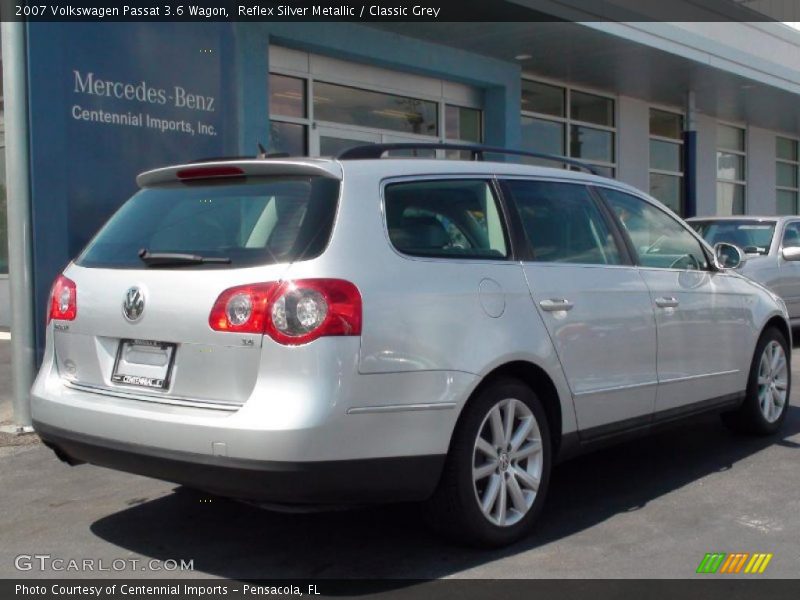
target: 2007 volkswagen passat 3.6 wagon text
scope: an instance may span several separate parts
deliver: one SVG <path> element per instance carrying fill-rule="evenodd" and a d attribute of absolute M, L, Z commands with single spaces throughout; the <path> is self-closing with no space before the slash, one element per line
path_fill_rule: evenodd
<path fill-rule="evenodd" d="M 46 444 L 68 463 L 85 462 L 155 477 L 211 493 L 272 505 L 322 506 L 390 501 L 425 501 L 430 522 L 467 542 L 489 545 L 509 543 L 529 531 L 542 508 L 554 462 L 611 439 L 701 412 L 716 411 L 735 430 L 768 435 L 780 427 L 789 405 L 791 333 L 784 303 L 768 290 L 734 272 L 741 256 L 737 247 L 721 244 L 713 248 L 658 202 L 625 184 L 588 173 L 503 162 L 409 158 L 410 148 L 381 145 L 349 149 L 336 159 L 270 158 L 205 162 L 157 169 L 138 176 L 140 191 L 124 204 L 52 286 L 43 363 L 31 393 L 34 426 Z M 442 144 L 423 148 L 427 155 L 453 150 Z M 481 159 L 486 149 L 472 147 L 459 153 Z"/>

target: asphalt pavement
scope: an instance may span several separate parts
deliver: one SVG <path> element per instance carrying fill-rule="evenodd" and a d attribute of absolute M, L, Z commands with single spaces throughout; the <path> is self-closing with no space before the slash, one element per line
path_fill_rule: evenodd
<path fill-rule="evenodd" d="M 770 438 L 746 438 L 728 432 L 714 416 L 574 459 L 556 467 L 540 525 L 530 537 L 504 550 L 490 551 L 463 548 L 443 540 L 426 528 L 417 505 L 393 505 L 317 514 L 281 514 L 188 491 L 170 484 L 87 465 L 69 468 L 39 443 L 0 447 L 0 577 L 94 577 L 357 578 L 669 578 L 710 577 L 694 573 L 707 552 L 762 552 L 774 555 L 763 577 L 799 577 L 800 565 L 800 395 L 795 390 L 782 433 Z M 88 572 L 46 569 L 17 570 L 20 555 L 48 555 L 52 558 L 93 560 L 95 565 L 126 565 L 120 570 Z M 8 402 L 8 342 L 0 342 L 0 401 Z M 193 571 L 163 571 L 176 565 L 167 562 L 149 564 L 150 559 L 192 562 Z M 793 380 L 800 382 L 800 354 L 793 360 Z"/>

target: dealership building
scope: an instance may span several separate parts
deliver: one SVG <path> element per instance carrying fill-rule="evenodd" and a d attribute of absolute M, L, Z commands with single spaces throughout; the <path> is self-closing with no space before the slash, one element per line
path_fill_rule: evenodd
<path fill-rule="evenodd" d="M 738 18 L 752 13 L 752 22 L 631 22 L 593 21 L 462 23 L 336 22 L 4 23 L 5 132 L 0 98 L 0 202 L 0 326 L 10 325 L 8 266 L 27 270 L 18 285 L 31 299 L 32 355 L 41 353 L 46 300 L 51 282 L 105 220 L 135 189 L 135 174 L 152 167 L 206 157 L 255 154 L 260 142 L 271 151 L 302 155 L 334 155 L 350 145 L 379 142 L 466 142 L 533 150 L 583 159 L 605 174 L 647 191 L 681 215 L 800 214 L 800 32 L 780 22 L 756 22 L 766 2 L 707 1 L 735 12 Z M 17 208 L 11 242 L 22 245 L 7 256 L 6 202 Z M 580 21 L 579 12 L 565 16 Z"/>

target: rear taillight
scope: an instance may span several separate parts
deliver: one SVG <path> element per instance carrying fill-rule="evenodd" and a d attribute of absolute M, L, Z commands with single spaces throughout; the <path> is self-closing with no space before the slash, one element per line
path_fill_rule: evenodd
<path fill-rule="evenodd" d="M 54 319 L 71 321 L 75 319 L 77 314 L 77 291 L 75 283 L 71 280 L 63 275 L 59 275 L 56 279 L 51 289 L 50 302 L 47 323 Z"/>
<path fill-rule="evenodd" d="M 281 344 L 292 345 L 304 344 L 324 336 L 356 336 L 361 334 L 362 312 L 361 295 L 355 285 L 347 281 L 335 279 L 304 279 L 298 280 L 238 286 L 224 291 L 214 304 L 209 319 L 210 326 L 213 330 L 246 333 L 265 333 Z"/>
<path fill-rule="evenodd" d="M 217 299 L 212 309 L 209 319 L 209 323 L 212 329 L 219 331 L 225 331 L 243 333 L 263 333 L 265 329 L 265 319 L 267 318 L 269 301 L 277 284 L 273 283 L 263 283 L 235 287 L 224 291 Z"/>

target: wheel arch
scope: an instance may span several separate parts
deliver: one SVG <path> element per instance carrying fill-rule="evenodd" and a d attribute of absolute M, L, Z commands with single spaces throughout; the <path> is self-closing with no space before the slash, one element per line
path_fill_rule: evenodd
<path fill-rule="evenodd" d="M 776 314 L 769 318 L 763 326 L 759 335 L 759 339 L 768 328 L 777 328 L 784 336 L 788 344 L 790 353 L 793 345 L 792 334 L 792 330 L 788 322 L 780 315 Z"/>
<path fill-rule="evenodd" d="M 494 382 L 504 378 L 512 378 L 517 379 L 528 385 L 537 394 L 543 405 L 546 413 L 551 439 L 553 446 L 554 456 L 558 456 L 563 436 L 563 417 L 561 400 L 556 385 L 548 373 L 542 368 L 534 363 L 524 360 L 512 360 L 496 367 L 486 374 L 473 390 L 462 408 L 454 430 L 458 428 L 468 407 L 473 399 L 486 387 Z"/>

